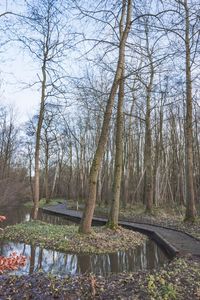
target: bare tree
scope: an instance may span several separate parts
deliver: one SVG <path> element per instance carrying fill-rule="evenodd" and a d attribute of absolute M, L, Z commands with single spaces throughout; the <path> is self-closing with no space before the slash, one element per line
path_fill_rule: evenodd
<path fill-rule="evenodd" d="M 184 0 L 184 2 L 180 1 L 180 4 L 183 5 L 185 13 L 185 46 L 186 68 L 186 113 L 185 132 L 185 136 L 186 158 L 186 196 L 187 202 L 185 219 L 190 221 L 194 221 L 196 214 L 194 194 L 193 159 L 193 104 L 192 87 L 191 64 L 191 54 L 190 31 L 190 12 L 187 0 Z"/>
<path fill-rule="evenodd" d="M 39 181 L 40 175 L 40 152 L 41 134 L 47 100 L 64 93 L 63 87 L 61 85 L 62 75 L 61 62 L 64 58 L 64 51 L 66 50 L 66 46 L 69 40 L 69 36 L 67 34 L 67 24 L 63 25 L 61 17 L 62 12 L 61 2 L 52 0 L 44 0 L 40 1 L 26 1 L 28 15 L 22 21 L 27 31 L 25 35 L 20 34 L 18 38 L 29 51 L 39 65 L 41 74 L 38 77 L 39 81 L 34 83 L 40 85 L 40 106 L 36 130 L 35 155 L 35 170 L 34 193 L 34 206 L 32 215 L 33 219 L 37 219 L 40 195 L 39 187 L 40 185 Z"/>
<path fill-rule="evenodd" d="M 115 157 L 114 177 L 113 184 L 112 199 L 111 204 L 108 222 L 108 226 L 113 229 L 114 229 L 118 226 L 119 210 L 120 200 L 121 184 L 122 174 L 123 152 L 123 134 L 124 118 L 123 114 L 124 94 L 124 86 L 125 64 L 125 51 L 123 54 L 121 69 L 122 69 L 121 73 L 121 77 L 119 83 L 118 101 L 117 108 L 116 127 L 115 150 L 116 148 Z M 121 40 L 124 30 L 123 18 L 121 18 L 119 25 L 120 38 Z M 122 9 L 122 17 L 125 13 L 126 7 L 126 3 L 124 1 Z"/>
<path fill-rule="evenodd" d="M 121 22 L 125 22 L 125 27 L 122 36 L 120 40 L 119 49 L 119 54 L 117 67 L 114 79 L 112 85 L 106 108 L 100 137 L 99 140 L 90 171 L 89 182 L 89 195 L 87 199 L 81 223 L 79 228 L 80 232 L 87 233 L 91 232 L 91 226 L 95 205 L 96 197 L 97 179 L 99 170 L 102 160 L 108 135 L 109 125 L 110 120 L 115 97 L 118 88 L 119 80 L 121 79 L 123 67 L 124 55 L 126 43 L 130 29 L 131 25 L 132 3 L 130 0 L 126 1 L 124 0 L 122 3 L 123 7 L 126 6 L 126 10 L 122 9 Z"/>

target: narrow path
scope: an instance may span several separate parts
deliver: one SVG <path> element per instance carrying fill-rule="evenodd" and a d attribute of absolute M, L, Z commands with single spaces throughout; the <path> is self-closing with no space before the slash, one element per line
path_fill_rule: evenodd
<path fill-rule="evenodd" d="M 183 255 L 190 254 L 200 256 L 200 241 L 189 235 L 181 231 L 159 226 L 128 221 L 119 221 L 119 225 L 132 230 L 138 231 L 145 234 L 149 236 L 162 246 L 163 246 L 166 251 L 171 255 L 176 255 L 178 254 Z M 75 221 L 80 221 L 82 215 L 81 211 L 70 210 L 66 209 L 65 205 L 60 204 L 53 206 L 49 206 L 42 209 L 45 212 L 64 216 L 69 219 Z M 107 221 L 107 219 L 102 217 L 93 217 L 93 225 L 105 224 Z"/>

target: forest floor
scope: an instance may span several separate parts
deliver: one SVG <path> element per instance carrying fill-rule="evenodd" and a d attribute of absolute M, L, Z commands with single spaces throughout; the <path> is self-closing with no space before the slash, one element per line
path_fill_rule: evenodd
<path fill-rule="evenodd" d="M 49 203 L 47 203 L 45 198 L 41 198 L 43 199 L 40 199 L 39 206 L 41 208 L 47 205 L 49 206 L 52 205 L 56 205 L 60 203 L 64 203 L 66 201 L 62 198 L 57 198 L 51 199 L 50 198 Z M 33 201 L 29 201 L 25 203 L 24 202 L 24 206 L 30 208 L 34 207 L 33 206 Z M 71 200 L 70 204 L 71 202 L 71 206 L 73 202 Z"/>
<path fill-rule="evenodd" d="M 146 223 L 154 225 L 158 225 L 168 227 L 174 229 L 181 230 L 192 235 L 200 240 L 200 210 L 195 222 L 193 223 L 188 222 L 184 222 L 185 207 L 181 206 L 176 206 L 154 207 L 151 214 L 145 214 L 145 206 L 140 204 L 136 204 L 134 205 L 129 205 L 125 208 L 120 208 L 120 214 L 119 216 L 121 220 Z M 57 198 L 59 199 L 51 199 L 49 204 L 46 203 L 45 199 L 40 200 L 40 208 L 51 205 L 56 205 L 61 203 L 67 203 L 67 210 L 68 209 L 77 209 L 77 202 L 75 201 L 69 200 L 66 202 L 66 200 Z M 108 216 L 108 207 L 103 205 L 99 206 L 97 205 L 95 209 L 95 216 Z M 79 202 L 78 207 L 79 211 L 83 209 L 83 203 Z M 32 202 L 28 202 L 24 205 L 27 207 L 32 207 Z"/>
<path fill-rule="evenodd" d="M 54 277 L 54 276 L 41 273 L 37 273 L 27 276 L 13 276 L 4 275 L 0 276 L 0 299 L 4 300 L 9 299 L 17 300 L 20 299 L 49 300 L 54 299 L 73 300 L 82 299 L 89 300 L 96 299 L 103 300 L 118 299 L 164 300 L 190 300 L 200 300 L 200 259 L 188 256 L 183 258 L 177 258 L 173 260 L 168 264 L 161 268 L 153 271 L 143 271 L 128 273 L 113 274 L 109 277 L 97 276 L 90 274 L 85 274 L 77 276 L 68 276 L 64 278 Z"/>
<path fill-rule="evenodd" d="M 120 219 L 123 220 L 129 221 L 146 223 L 154 225 L 158 225 L 168 227 L 174 229 L 181 230 L 192 235 L 200 240 L 200 210 L 195 222 L 193 223 L 188 222 L 184 222 L 185 207 L 181 206 L 176 206 L 154 207 L 151 214 L 145 214 L 145 206 L 140 204 L 136 204 L 134 205 L 129 205 L 125 208 L 120 208 Z M 46 204 L 45 198 L 40 200 L 40 208 L 51 205 L 56 205 L 61 203 L 67 203 L 67 208 L 70 209 L 77 209 L 77 202 L 75 201 L 69 200 L 66 202 L 66 200 L 57 198 L 59 199 L 51 199 L 50 203 Z M 95 209 L 95 216 L 108 216 L 108 207 L 103 205 L 99 206 L 97 205 Z M 83 209 L 83 206 L 82 202 L 79 202 L 78 207 L 79 211 Z M 24 206 L 32 207 L 32 202 L 27 202 Z"/>
<path fill-rule="evenodd" d="M 174 229 L 181 230 L 199 239 L 200 239 L 200 217 L 199 214 L 194 222 L 185 222 L 184 219 L 185 207 L 180 207 L 168 208 L 154 207 L 151 214 L 145 214 L 145 207 L 141 205 L 135 205 L 130 207 L 120 209 L 120 219 L 128 221 L 145 223 L 154 225 L 158 225 Z M 95 212 L 95 216 L 107 216 L 107 207 L 98 207 L 97 205 Z"/>

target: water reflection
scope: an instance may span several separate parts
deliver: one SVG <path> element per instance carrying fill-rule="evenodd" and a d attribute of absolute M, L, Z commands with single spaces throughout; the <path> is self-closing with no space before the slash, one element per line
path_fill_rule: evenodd
<path fill-rule="evenodd" d="M 22 206 L 19 206 L 15 207 L 5 208 L 0 208 L 0 215 L 2 215 L 6 216 L 6 221 L 2 222 L 0 225 L 0 227 L 4 228 L 9 225 L 13 225 L 19 223 L 27 221 L 31 220 L 30 219 L 31 208 L 29 208 Z M 43 214 L 42 210 L 39 210 L 38 217 L 39 220 L 49 223 L 53 224 L 62 225 L 66 225 L 73 224 L 73 223 L 66 219 L 66 218 L 44 213 Z"/>
<path fill-rule="evenodd" d="M 30 209 L 23 206 L 19 206 L 21 207 L 16 207 L 4 208 L 6 207 L 0 208 L 0 215 L 2 215 L 6 216 L 6 220 L 0 224 L 1 227 L 5 227 L 9 225 L 13 225 L 17 223 L 22 223 L 20 222 L 28 221 L 30 218 Z"/>
<path fill-rule="evenodd" d="M 100 275 L 105 276 L 110 273 L 129 272 L 139 270 L 152 269 L 162 265 L 168 261 L 167 257 L 164 254 L 153 241 L 149 240 L 142 246 L 138 246 L 135 250 L 121 251 L 116 253 L 99 255 L 73 254 L 54 251 L 28 245 L 22 243 L 2 242 L 1 247 L 1 255 L 7 256 L 14 251 L 22 254 L 30 258 L 27 262 L 26 266 L 16 271 L 12 272 L 12 274 L 29 274 L 40 270 L 57 275 L 63 276 L 68 274 L 72 275 L 91 272 Z"/>
<path fill-rule="evenodd" d="M 152 269 L 162 265 L 169 260 L 168 259 L 159 247 L 154 242 L 149 240 L 142 246 L 138 247 L 134 250 L 122 251 L 113 254 L 95 255 L 89 255 L 62 253 L 28 245 L 21 243 L 15 243 L 2 241 L 0 245 L 0 255 L 8 256 L 13 251 L 21 253 L 29 258 L 26 266 L 12 273 L 17 274 L 25 274 L 32 273 L 41 269 L 45 272 L 49 272 L 58 275 L 77 274 L 89 272 L 105 276 L 111 273 L 125 272 L 148 269 Z M 3 227 L 30 220 L 30 208 L 19 206 L 21 207 L 3 208 L 0 209 L 0 215 L 4 215 L 8 218 L 6 221 L 1 223 L 1 227 Z M 48 223 L 64 225 L 73 223 L 62 217 L 43 213 L 40 209 L 39 214 L 39 219 Z"/>
<path fill-rule="evenodd" d="M 56 225 L 67 225 L 74 224 L 74 222 L 70 221 L 65 217 L 60 216 L 46 213 L 42 213 L 44 212 L 41 210 L 39 210 L 38 215 L 38 219 L 47 223 L 50 223 Z"/>

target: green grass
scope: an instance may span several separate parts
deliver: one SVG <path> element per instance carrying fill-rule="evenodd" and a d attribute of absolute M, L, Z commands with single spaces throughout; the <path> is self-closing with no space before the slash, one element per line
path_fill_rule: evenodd
<path fill-rule="evenodd" d="M 8 226 L 1 234 L 1 238 L 15 241 L 24 242 L 28 244 L 38 245 L 49 248 L 59 250 L 65 250 L 69 248 L 68 245 L 69 244 L 68 240 L 72 235 L 77 234 L 78 230 L 78 226 L 73 225 L 71 226 L 65 226 L 48 224 L 44 222 L 38 221 L 31 221 L 28 222 L 17 224 L 13 226 Z"/>
<path fill-rule="evenodd" d="M 143 243 L 146 238 L 142 235 L 125 229 L 120 228 L 114 231 L 102 226 L 103 227 L 93 227 L 93 232 L 87 235 L 78 233 L 78 226 L 74 225 L 54 225 L 39 221 L 31 221 L 6 227 L 3 231 L 0 232 L 0 239 L 21 242 L 28 244 L 37 245 L 45 248 L 63 252 L 80 253 L 109 253 L 127 249 L 132 248 Z"/>
<path fill-rule="evenodd" d="M 46 199 L 44 198 L 42 198 L 39 202 L 39 207 L 41 207 L 41 208 L 45 206 L 58 205 L 56 204 L 63 203 L 65 200 L 61 198 L 50 199 L 50 202 L 48 203 L 46 203 Z M 28 201 L 30 202 L 27 202 L 23 205 L 26 207 L 31 207 L 29 208 L 33 207 L 33 201 Z"/>

